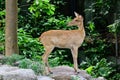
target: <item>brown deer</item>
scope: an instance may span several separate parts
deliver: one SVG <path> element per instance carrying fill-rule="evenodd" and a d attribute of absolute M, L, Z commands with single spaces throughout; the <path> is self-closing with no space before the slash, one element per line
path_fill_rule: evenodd
<path fill-rule="evenodd" d="M 45 49 L 45 52 L 42 57 L 44 63 L 46 67 L 48 73 L 52 72 L 51 71 L 49 67 L 48 61 L 48 57 L 49 55 L 55 47 L 62 48 L 67 48 L 71 49 L 72 55 L 73 56 L 74 68 L 75 72 L 78 72 L 78 65 L 77 61 L 78 53 L 78 48 L 80 47 L 84 40 L 85 36 L 85 32 L 83 22 L 83 17 L 77 13 L 75 11 L 75 16 L 76 16 L 72 21 L 68 23 L 68 26 L 77 26 L 78 28 L 78 30 L 50 30 L 43 33 L 39 38 L 43 45 Z"/>

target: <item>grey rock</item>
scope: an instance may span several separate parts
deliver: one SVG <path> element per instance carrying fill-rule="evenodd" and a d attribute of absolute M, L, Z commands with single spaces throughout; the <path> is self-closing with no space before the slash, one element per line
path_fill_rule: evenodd
<path fill-rule="evenodd" d="M 102 77 L 99 77 L 94 79 L 92 80 L 106 80 L 106 79 Z"/>
<path fill-rule="evenodd" d="M 18 67 L 12 67 L 8 65 L 1 65 L 0 68 L 0 74 L 12 71 L 19 69 Z"/>
<path fill-rule="evenodd" d="M 53 73 L 53 74 L 48 75 L 50 76 L 39 76 L 35 75 L 34 71 L 31 69 L 21 69 L 17 67 L 14 67 L 6 65 L 0 65 L 0 80 L 72 80 L 70 79 L 77 80 L 107 80 L 102 77 L 97 78 L 93 78 L 88 74 L 87 74 L 85 70 L 79 70 L 79 72 L 80 73 L 76 74 L 73 68 L 68 66 L 58 66 L 51 69 Z"/>
<path fill-rule="evenodd" d="M 35 74 L 33 70 L 29 69 L 20 69 L 17 67 L 13 67 L 5 65 L 4 66 L 0 66 L 0 80 L 37 80 L 37 76 Z"/>
<path fill-rule="evenodd" d="M 38 76 L 38 78 L 37 76 L 38 80 L 56 80 L 54 79 L 53 79 L 47 76 Z"/>
<path fill-rule="evenodd" d="M 77 80 L 106 80 L 102 77 L 96 78 L 95 79 L 93 78 L 88 74 L 87 74 L 85 70 L 79 70 L 79 73 L 76 73 L 72 67 L 66 66 L 57 66 L 59 67 L 55 67 L 51 69 L 53 73 L 54 74 L 50 74 L 50 78 L 51 77 L 56 80 L 72 80 L 70 79 Z"/>
<path fill-rule="evenodd" d="M 86 73 L 87 72 L 83 70 L 79 70 L 79 73 L 77 74 L 72 67 L 66 66 L 57 66 L 59 67 L 52 68 L 52 71 L 54 73 L 50 75 L 53 79 L 58 80 L 71 80 L 71 78 L 75 78 L 78 77 L 79 79 L 77 80 L 81 79 L 79 80 L 88 80 L 92 78 L 91 76 Z"/>

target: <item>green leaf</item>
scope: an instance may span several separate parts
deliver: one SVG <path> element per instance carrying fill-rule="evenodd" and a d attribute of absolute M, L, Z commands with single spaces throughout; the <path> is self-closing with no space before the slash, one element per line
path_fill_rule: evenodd
<path fill-rule="evenodd" d="M 91 32 L 94 31 L 95 28 L 94 23 L 95 22 L 89 22 L 89 24 L 88 28 Z"/>
<path fill-rule="evenodd" d="M 41 1 L 47 2 L 51 1 L 49 0 L 43 0 Z"/>
<path fill-rule="evenodd" d="M 92 71 L 94 67 L 95 66 L 91 66 L 87 68 L 86 71 L 90 74 Z"/>
<path fill-rule="evenodd" d="M 38 6 L 40 0 L 35 0 L 35 2 Z"/>

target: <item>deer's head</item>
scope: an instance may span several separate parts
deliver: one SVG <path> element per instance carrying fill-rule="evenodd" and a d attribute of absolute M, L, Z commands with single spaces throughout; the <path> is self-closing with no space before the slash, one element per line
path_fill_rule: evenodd
<path fill-rule="evenodd" d="M 81 24 L 82 22 L 83 24 L 83 17 L 77 13 L 75 12 L 74 11 L 75 16 L 76 16 L 73 20 L 68 23 L 68 26 L 80 26 Z"/>

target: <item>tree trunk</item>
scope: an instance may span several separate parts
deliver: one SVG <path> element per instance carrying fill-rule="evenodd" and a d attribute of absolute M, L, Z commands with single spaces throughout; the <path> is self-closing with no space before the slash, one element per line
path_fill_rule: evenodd
<path fill-rule="evenodd" d="M 6 20 L 5 35 L 5 55 L 8 56 L 12 55 L 14 53 L 18 53 L 17 37 L 17 28 L 18 24 L 17 26 L 17 20 L 18 16 L 17 11 L 18 7 L 17 6 L 17 0 L 6 0 Z"/>

